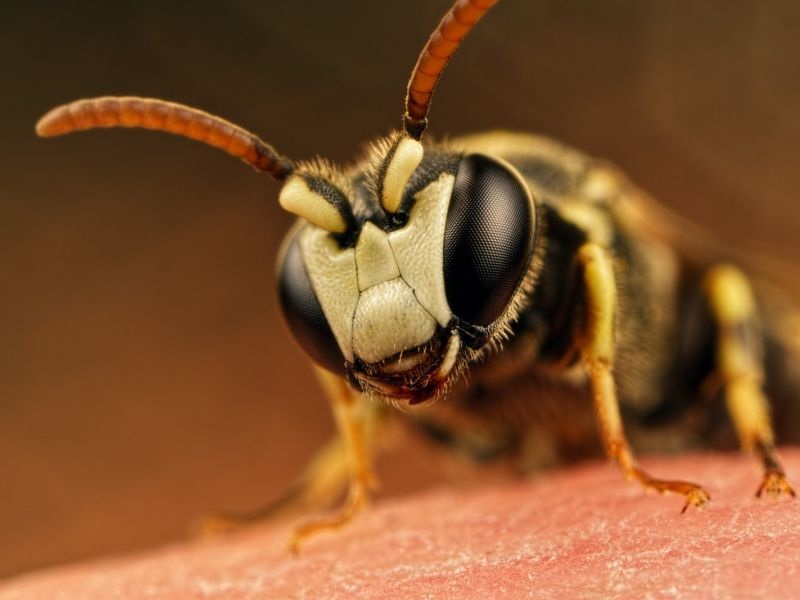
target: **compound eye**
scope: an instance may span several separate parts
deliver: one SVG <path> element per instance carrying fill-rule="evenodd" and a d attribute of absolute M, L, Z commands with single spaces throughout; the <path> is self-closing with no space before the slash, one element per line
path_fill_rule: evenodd
<path fill-rule="evenodd" d="M 284 318 L 294 338 L 308 355 L 323 368 L 340 375 L 345 376 L 345 360 L 314 291 L 306 270 L 299 241 L 299 235 L 295 235 L 284 252 L 278 275 L 278 288 L 280 304 Z"/>
<path fill-rule="evenodd" d="M 449 205 L 444 240 L 444 274 L 446 293 L 451 310 L 459 318 L 473 325 L 488 326 L 502 315 L 522 281 L 531 260 L 536 238 L 536 215 L 534 203 L 526 186 L 510 167 L 484 155 L 471 154 L 463 157 L 460 161 Z"/>

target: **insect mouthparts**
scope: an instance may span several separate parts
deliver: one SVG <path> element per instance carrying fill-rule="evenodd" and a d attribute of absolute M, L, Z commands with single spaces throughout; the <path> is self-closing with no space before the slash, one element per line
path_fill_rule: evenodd
<path fill-rule="evenodd" d="M 436 336 L 430 343 L 411 350 L 404 351 L 377 363 L 367 364 L 357 361 L 351 372 L 352 378 L 362 390 L 373 392 L 392 399 L 407 400 L 410 405 L 418 404 L 435 397 L 440 390 L 445 387 L 456 370 L 461 343 L 458 334 L 453 331 L 445 344 L 440 336 Z"/>

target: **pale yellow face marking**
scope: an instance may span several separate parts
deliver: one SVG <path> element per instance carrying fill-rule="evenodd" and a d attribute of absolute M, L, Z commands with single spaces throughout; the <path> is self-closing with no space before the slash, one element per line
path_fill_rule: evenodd
<path fill-rule="evenodd" d="M 444 172 L 439 178 L 417 193 L 408 224 L 404 227 L 390 234 L 389 239 L 398 267 L 403 278 L 414 291 L 419 302 L 443 327 L 447 325 L 452 315 L 446 295 L 443 270 L 444 237 L 449 203 L 455 179 L 453 175 Z"/>
<path fill-rule="evenodd" d="M 387 234 L 371 222 L 365 223 L 354 248 L 344 248 L 325 230 L 309 226 L 302 231 L 301 243 L 306 269 L 323 311 L 346 360 L 352 362 L 356 356 L 367 362 L 376 362 L 403 351 L 409 350 L 428 342 L 436 331 L 438 325 L 447 326 L 452 316 L 447 302 L 442 269 L 443 259 L 443 241 L 449 200 L 455 177 L 450 174 L 444 174 L 417 193 L 408 223 L 405 227 Z M 452 369 L 457 347 L 450 345 L 451 358 L 445 366 Z"/>
<path fill-rule="evenodd" d="M 363 291 L 374 285 L 399 277 L 400 273 L 386 234 L 371 222 L 365 222 L 355 248 L 355 255 L 359 290 Z"/>
<path fill-rule="evenodd" d="M 403 191 L 409 179 L 423 158 L 423 147 L 419 142 L 410 138 L 404 138 L 399 143 L 389 164 L 383 181 L 381 203 L 384 209 L 390 213 L 396 212 L 401 203 Z"/>
<path fill-rule="evenodd" d="M 332 236 L 324 230 L 307 226 L 301 234 L 301 245 L 307 272 L 327 320 L 343 354 L 347 360 L 352 362 L 354 357 L 351 344 L 353 316 L 359 299 L 355 253 L 352 248 L 342 249 Z"/>
<path fill-rule="evenodd" d="M 428 342 L 436 331 L 437 323 L 417 300 L 412 290 L 400 277 L 371 287 L 361 293 L 353 319 L 353 334 L 352 341 L 354 353 L 366 362 L 377 362 L 399 352 L 410 349 Z"/>
<path fill-rule="evenodd" d="M 319 194 L 311 190 L 303 178 L 297 175 L 289 177 L 282 189 L 279 196 L 279 203 L 286 211 L 298 215 L 313 224 L 329 232 L 338 233 L 344 233 L 348 227 L 342 216 L 331 203 Z"/>

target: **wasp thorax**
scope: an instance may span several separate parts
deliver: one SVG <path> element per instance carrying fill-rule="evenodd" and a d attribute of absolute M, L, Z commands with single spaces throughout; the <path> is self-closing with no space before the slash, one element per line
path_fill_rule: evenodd
<path fill-rule="evenodd" d="M 482 156 L 445 153 L 423 158 L 420 143 L 403 137 L 388 149 L 374 185 L 358 187 L 362 174 L 349 183 L 348 194 L 360 194 L 357 212 L 343 190 L 347 185 L 312 174 L 293 175 L 281 195 L 281 205 L 306 219 L 293 230 L 282 253 L 279 281 L 282 310 L 295 337 L 316 362 L 331 371 L 349 375 L 363 388 L 389 397 L 421 401 L 440 390 L 466 357 L 486 343 L 509 318 L 515 296 L 528 272 L 535 242 L 535 209 L 528 190 L 510 166 Z M 395 210 L 404 213 L 402 224 L 390 219 Z"/>

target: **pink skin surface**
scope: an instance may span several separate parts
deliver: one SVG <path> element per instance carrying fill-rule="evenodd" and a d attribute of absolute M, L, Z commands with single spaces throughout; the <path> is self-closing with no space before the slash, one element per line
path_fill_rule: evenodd
<path fill-rule="evenodd" d="M 660 476 L 691 479 L 705 484 L 713 499 L 708 509 L 680 514 L 682 499 L 643 493 L 636 484 L 624 484 L 613 466 L 593 463 L 527 480 L 459 489 L 441 489 L 378 503 L 341 532 L 322 534 L 308 541 L 297 558 L 286 553 L 290 522 L 274 523 L 222 539 L 177 545 L 141 555 L 95 561 L 14 578 L 0 586 L 0 599 L 218 598 L 233 599 L 274 598 L 461 598 L 794 598 L 800 593 L 800 501 L 753 498 L 760 476 L 754 462 L 736 454 L 644 459 L 644 466 Z M 782 451 L 790 478 L 800 479 L 800 448 Z"/>

